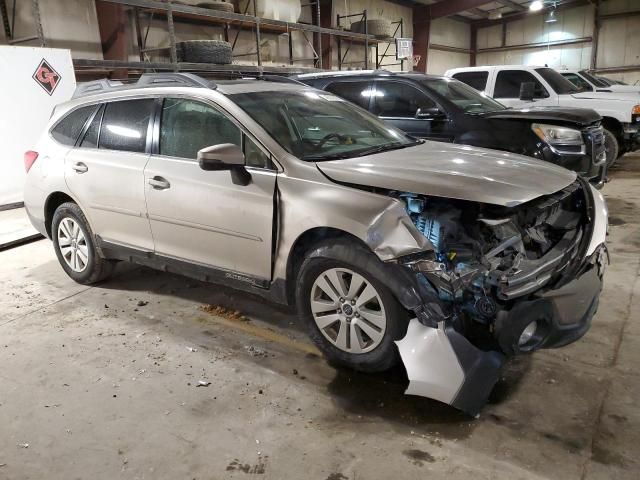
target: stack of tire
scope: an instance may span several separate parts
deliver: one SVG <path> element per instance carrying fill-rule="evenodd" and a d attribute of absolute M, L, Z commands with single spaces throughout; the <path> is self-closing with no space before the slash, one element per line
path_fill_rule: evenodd
<path fill-rule="evenodd" d="M 366 33 L 374 36 L 377 38 L 388 38 L 392 36 L 392 25 L 390 21 L 385 19 L 373 19 L 365 21 L 357 21 L 352 23 L 350 28 L 353 33 Z"/>
<path fill-rule="evenodd" d="M 177 60 L 180 62 L 192 63 L 231 64 L 233 59 L 232 51 L 232 47 L 230 43 L 222 40 L 190 40 L 176 43 Z M 234 13 L 234 5 L 226 1 L 210 1 L 196 4 L 198 7 Z"/>

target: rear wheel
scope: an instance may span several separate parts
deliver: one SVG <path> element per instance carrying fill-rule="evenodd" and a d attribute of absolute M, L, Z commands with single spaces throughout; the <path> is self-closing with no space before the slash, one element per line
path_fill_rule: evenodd
<path fill-rule="evenodd" d="M 56 254 L 61 265 L 69 277 L 81 284 L 90 284 L 98 282 L 108 277 L 113 272 L 114 262 L 101 257 L 96 246 L 93 234 L 84 214 L 77 204 L 68 201 L 58 207 L 53 216 L 51 231 Z"/>
<path fill-rule="evenodd" d="M 325 258 L 308 258 L 303 262 L 298 279 L 296 296 L 298 311 L 311 338 L 331 363 L 369 372 L 383 371 L 392 367 L 399 359 L 395 342 L 405 334 L 408 321 L 407 314 L 387 287 L 367 272 L 366 265 L 357 265 Z"/>
<path fill-rule="evenodd" d="M 606 163 L 608 168 L 612 166 L 618 158 L 620 150 L 618 140 L 612 132 L 605 128 L 603 131 L 605 143 Z"/>

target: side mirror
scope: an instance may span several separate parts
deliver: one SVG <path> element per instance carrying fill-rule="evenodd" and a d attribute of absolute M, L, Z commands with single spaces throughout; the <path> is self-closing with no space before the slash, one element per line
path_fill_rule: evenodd
<path fill-rule="evenodd" d="M 535 94 L 535 82 L 522 82 L 520 86 L 520 90 L 519 99 L 523 101 L 533 101 Z"/>
<path fill-rule="evenodd" d="M 436 119 L 442 119 L 447 116 L 437 107 L 426 107 L 424 108 L 418 108 L 415 115 L 415 119 L 427 119 L 431 120 Z"/>
<path fill-rule="evenodd" d="M 245 168 L 245 160 L 243 151 L 239 146 L 229 143 L 206 147 L 198 151 L 197 155 L 197 159 L 201 169 L 207 171 L 216 171 L 229 170 L 234 184 L 245 186 L 249 184 L 251 179 L 251 175 Z"/>

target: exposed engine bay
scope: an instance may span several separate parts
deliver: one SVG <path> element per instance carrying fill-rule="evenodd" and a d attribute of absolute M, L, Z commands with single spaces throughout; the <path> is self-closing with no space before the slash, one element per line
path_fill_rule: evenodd
<path fill-rule="evenodd" d="M 416 227 L 431 243 L 433 251 L 402 257 L 399 261 L 416 273 L 419 283 L 438 297 L 444 316 L 455 329 L 483 350 L 501 350 L 507 354 L 533 350 L 542 346 L 546 312 L 541 311 L 539 322 L 527 331 L 525 326 L 514 335 L 511 328 L 504 328 L 506 322 L 513 323 L 508 317 L 519 304 L 536 298 L 540 291 L 561 286 L 564 278 L 574 278 L 581 263 L 581 245 L 588 219 L 585 196 L 580 183 L 576 181 L 558 192 L 515 207 L 504 207 L 397 192 L 391 194 L 405 202 L 407 212 Z"/>

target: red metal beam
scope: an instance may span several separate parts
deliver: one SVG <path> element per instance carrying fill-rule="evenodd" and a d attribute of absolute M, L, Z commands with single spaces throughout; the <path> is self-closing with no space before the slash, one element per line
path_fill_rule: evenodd
<path fill-rule="evenodd" d="M 413 11 L 413 39 L 414 37 L 413 54 L 422 56 L 417 66 L 414 67 L 414 71 L 419 72 L 426 73 L 427 59 L 429 46 L 430 32 L 430 18 L 427 11 L 428 7 L 426 6 L 414 6 Z"/>
<path fill-rule="evenodd" d="M 332 37 L 328 34 L 322 34 L 321 40 L 322 48 L 322 52 L 317 53 L 322 56 L 322 65 L 323 69 L 331 69 L 332 49 Z M 326 28 L 332 28 L 332 20 L 333 16 L 332 11 L 332 0 L 318 0 L 320 3 L 320 26 Z"/>
<path fill-rule="evenodd" d="M 104 60 L 128 60 L 128 47 L 129 43 L 128 32 L 128 19 L 124 6 L 101 1 L 95 1 L 96 7 L 97 17 L 103 53 Z M 114 75 L 125 78 L 127 75 L 127 70 L 123 69 L 118 71 L 114 71 Z"/>

